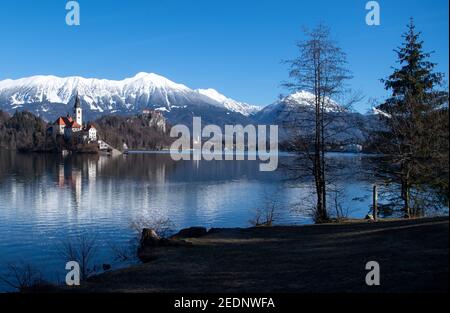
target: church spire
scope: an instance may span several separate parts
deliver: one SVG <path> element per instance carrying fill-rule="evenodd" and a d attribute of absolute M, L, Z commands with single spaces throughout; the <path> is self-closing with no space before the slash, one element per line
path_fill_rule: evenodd
<path fill-rule="evenodd" d="M 80 101 L 79 96 L 77 91 L 76 96 L 74 108 L 75 117 L 75 121 L 81 126 L 83 125 L 82 122 L 83 122 L 82 117 L 82 110 Z"/>
<path fill-rule="evenodd" d="M 74 109 L 81 108 L 81 106 L 79 98 L 78 91 L 75 96 L 75 102 Z"/>

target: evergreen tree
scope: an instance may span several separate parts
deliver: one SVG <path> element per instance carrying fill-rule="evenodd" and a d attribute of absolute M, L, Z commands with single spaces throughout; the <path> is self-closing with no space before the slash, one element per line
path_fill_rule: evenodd
<path fill-rule="evenodd" d="M 391 177 L 395 177 L 401 188 L 401 197 L 404 209 L 409 216 L 418 214 L 418 207 L 411 208 L 411 189 L 431 182 L 430 174 L 436 175 L 436 166 L 444 166 L 440 161 L 445 153 L 448 162 L 448 144 L 443 144 L 443 137 L 448 137 L 448 127 L 443 129 L 435 120 L 448 116 L 448 92 L 437 91 L 437 86 L 441 85 L 443 80 L 443 74 L 434 72 L 436 64 L 429 61 L 431 54 L 423 51 L 423 43 L 420 39 L 421 32 L 416 32 L 412 18 L 407 31 L 403 36 L 404 42 L 396 51 L 400 68 L 395 70 L 387 79 L 382 80 L 386 89 L 391 91 L 393 95 L 377 108 L 386 113 L 382 117 L 387 127 L 380 135 L 383 139 L 381 147 L 382 152 L 390 155 L 393 165 L 389 173 Z"/>

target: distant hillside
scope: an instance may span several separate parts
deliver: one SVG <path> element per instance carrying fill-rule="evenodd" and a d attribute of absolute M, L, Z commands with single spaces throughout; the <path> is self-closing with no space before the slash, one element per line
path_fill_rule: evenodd
<path fill-rule="evenodd" d="M 0 148 L 4 149 L 19 150 L 43 150 L 46 142 L 46 132 L 47 124 L 40 118 L 31 113 L 25 111 L 21 112 L 16 112 L 12 117 L 0 110 Z"/>
<path fill-rule="evenodd" d="M 141 115 L 132 117 L 116 116 L 106 116 L 99 119 L 93 123 L 96 127 L 98 129 L 100 138 L 119 150 L 123 150 L 124 143 L 131 150 L 160 150 L 169 146 L 172 141 L 169 135 L 169 127 L 164 117 L 160 115 Z"/>
<path fill-rule="evenodd" d="M 153 114 L 134 116 L 136 117 L 106 116 L 101 118 L 92 123 L 98 128 L 98 137 L 118 149 L 122 151 L 124 142 L 130 149 L 139 150 L 158 150 L 170 145 L 171 139 L 168 133 L 169 128 L 164 117 L 160 114 Z M 70 143 L 66 143 L 60 138 L 55 139 L 46 132 L 49 125 L 42 119 L 29 112 L 23 111 L 17 112 L 12 116 L 0 110 L 0 149 L 18 150 L 32 152 L 55 152 L 64 148 L 65 149 L 82 151 L 77 147 L 71 147 Z"/>

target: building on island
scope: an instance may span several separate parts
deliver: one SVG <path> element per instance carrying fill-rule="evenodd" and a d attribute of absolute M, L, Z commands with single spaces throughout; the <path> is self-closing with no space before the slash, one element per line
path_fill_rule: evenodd
<path fill-rule="evenodd" d="M 87 134 L 87 139 L 88 137 L 89 141 L 96 141 L 97 139 L 97 132 L 96 128 L 92 125 L 88 125 L 85 130 Z"/>
<path fill-rule="evenodd" d="M 83 127 L 83 114 L 79 98 L 77 93 L 75 101 L 74 110 L 75 117 L 68 115 L 59 117 L 51 126 L 49 130 L 54 136 L 62 136 L 66 139 L 78 138 L 85 142 L 92 142 L 97 141 L 97 129 L 92 125 L 86 125 Z"/>

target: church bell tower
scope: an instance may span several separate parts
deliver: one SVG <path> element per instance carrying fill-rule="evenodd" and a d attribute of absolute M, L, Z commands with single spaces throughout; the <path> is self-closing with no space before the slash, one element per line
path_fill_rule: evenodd
<path fill-rule="evenodd" d="M 83 125 L 82 122 L 82 110 L 79 97 L 77 92 L 75 101 L 74 110 L 75 117 L 75 121 L 81 126 Z"/>

